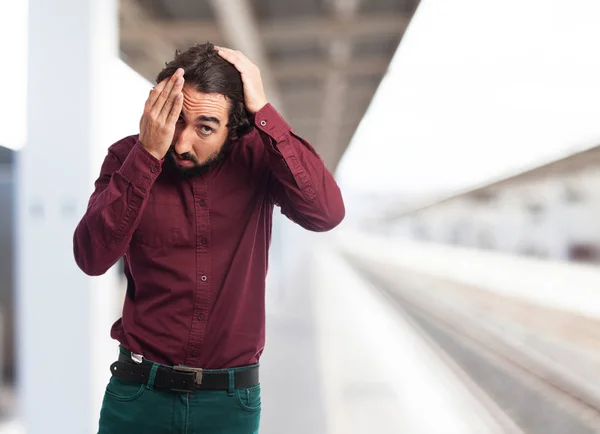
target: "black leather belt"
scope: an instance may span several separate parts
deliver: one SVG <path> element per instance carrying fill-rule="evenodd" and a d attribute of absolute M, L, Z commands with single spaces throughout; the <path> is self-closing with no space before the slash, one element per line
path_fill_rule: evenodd
<path fill-rule="evenodd" d="M 176 366 L 170 368 L 159 366 L 156 372 L 154 387 L 158 389 L 179 392 L 194 392 L 200 390 L 229 390 L 229 375 L 227 371 L 208 372 L 201 369 Z M 141 363 L 134 362 L 126 355 L 120 352 L 118 360 L 111 365 L 111 374 L 121 380 L 142 384 L 147 383 L 153 363 L 145 360 Z M 257 366 L 246 369 L 234 371 L 234 388 L 247 388 L 259 384 L 259 370 Z"/>

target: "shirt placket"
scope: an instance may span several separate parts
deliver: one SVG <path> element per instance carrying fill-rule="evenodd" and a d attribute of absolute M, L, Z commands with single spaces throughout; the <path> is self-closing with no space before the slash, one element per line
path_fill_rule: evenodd
<path fill-rule="evenodd" d="M 194 295 L 193 317 L 186 360 L 186 365 L 199 367 L 202 346 L 204 342 L 209 310 L 212 286 L 210 268 L 210 221 L 207 184 L 205 178 L 201 176 L 193 180 L 193 191 L 195 214 L 196 272 L 196 284 Z"/>

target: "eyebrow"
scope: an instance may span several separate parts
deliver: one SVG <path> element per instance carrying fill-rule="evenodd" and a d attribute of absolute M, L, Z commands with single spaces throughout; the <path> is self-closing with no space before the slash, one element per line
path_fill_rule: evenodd
<path fill-rule="evenodd" d="M 201 115 L 196 118 L 196 123 L 201 122 L 201 121 L 214 123 L 220 126 L 220 123 L 221 125 L 219 118 Z"/>
<path fill-rule="evenodd" d="M 215 117 L 201 115 L 196 118 L 195 123 L 203 122 L 207 122 L 214 123 L 220 127 L 221 123 L 219 119 Z M 181 116 L 185 116 L 185 113 L 183 109 L 181 112 Z"/>

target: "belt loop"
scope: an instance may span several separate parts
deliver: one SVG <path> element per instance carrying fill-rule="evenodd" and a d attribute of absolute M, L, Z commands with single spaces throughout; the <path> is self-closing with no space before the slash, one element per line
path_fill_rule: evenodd
<path fill-rule="evenodd" d="M 229 379 L 228 386 L 228 396 L 232 396 L 234 395 L 235 385 L 235 371 L 232 369 L 228 369 L 228 381 Z"/>
<path fill-rule="evenodd" d="M 154 389 L 156 373 L 158 369 L 159 365 L 155 363 L 152 363 L 152 364 L 147 384 L 146 385 L 147 389 L 152 390 Z"/>

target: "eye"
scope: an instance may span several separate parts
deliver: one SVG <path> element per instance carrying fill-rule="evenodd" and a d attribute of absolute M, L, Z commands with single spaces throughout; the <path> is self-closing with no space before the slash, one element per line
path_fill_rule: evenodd
<path fill-rule="evenodd" d="M 185 121 L 182 115 L 180 115 L 177 121 L 177 123 L 181 123 L 185 122 Z"/>
<path fill-rule="evenodd" d="M 213 129 L 205 125 L 199 128 L 202 135 L 210 135 L 213 131 Z"/>

